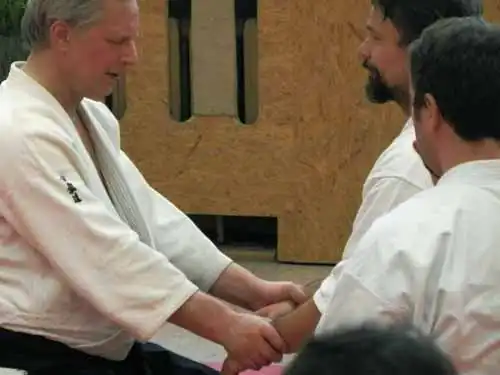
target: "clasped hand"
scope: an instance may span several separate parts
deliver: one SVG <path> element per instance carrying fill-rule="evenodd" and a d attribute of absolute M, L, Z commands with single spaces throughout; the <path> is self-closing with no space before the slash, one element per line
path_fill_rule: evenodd
<path fill-rule="evenodd" d="M 221 375 L 236 375 L 241 372 L 249 369 L 258 370 L 263 367 L 282 360 L 283 355 L 286 351 L 286 343 L 269 320 L 273 320 L 292 311 L 307 300 L 307 295 L 301 286 L 288 282 L 264 282 L 261 287 L 263 299 L 257 307 L 256 315 L 246 314 L 238 314 L 238 321 L 233 324 L 228 340 L 228 344 L 224 345 L 228 355 L 221 370 Z"/>
<path fill-rule="evenodd" d="M 224 346 L 228 355 L 221 370 L 221 374 L 226 375 L 235 375 L 245 370 L 250 369 L 257 370 L 272 363 L 281 361 L 283 354 L 286 350 L 285 343 L 276 330 L 267 320 L 262 317 L 250 314 L 243 313 L 237 315 L 236 320 L 231 323 L 231 328 L 228 333 L 228 337 L 224 341 Z"/>

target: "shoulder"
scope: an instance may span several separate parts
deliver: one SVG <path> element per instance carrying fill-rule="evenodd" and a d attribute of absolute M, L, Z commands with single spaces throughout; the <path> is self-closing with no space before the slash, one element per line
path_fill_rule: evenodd
<path fill-rule="evenodd" d="M 372 226 L 361 240 L 359 246 L 361 252 L 367 251 L 371 252 L 375 250 L 379 253 L 375 255 L 385 261 L 392 259 L 407 260 L 409 264 L 418 265 L 430 264 L 437 255 L 438 251 L 446 251 L 447 245 L 452 233 L 456 233 L 460 221 L 465 218 L 463 214 L 469 205 L 471 192 L 466 189 L 461 189 L 446 187 L 435 187 L 421 192 L 404 202 L 385 215 L 376 220 Z M 469 202 L 464 202 L 469 197 Z"/>
<path fill-rule="evenodd" d="M 46 92 L 35 86 L 36 92 L 31 92 L 29 87 L 14 84 L 5 80 L 0 87 L 0 135 L 1 133 L 0 142 L 6 143 L 10 143 L 18 139 L 26 139 L 26 136 L 32 135 L 55 134 L 62 136 L 67 133 L 62 125 L 69 120 L 62 110 L 57 110 L 59 103 Z"/>
<path fill-rule="evenodd" d="M 71 136 L 61 125 L 62 118 L 58 118 L 58 114 L 42 103 L 35 100 L 20 101 L 0 95 L 0 166 L 1 184 L 6 183 L 10 178 L 14 179 L 30 171 L 35 172 L 40 170 L 40 163 L 53 164 L 63 155 L 72 162 L 76 162 L 74 140 Z"/>
<path fill-rule="evenodd" d="M 42 103 L 35 101 L 16 101 L 14 98 L 10 99 L 0 96 L 0 155 L 6 156 L 10 152 L 15 152 L 21 147 L 25 147 L 34 142 L 43 140 L 50 141 L 54 141 L 58 140 L 64 143 L 71 143 L 71 138 L 67 132 L 61 127 L 61 120 L 58 116 L 58 114 Z"/>

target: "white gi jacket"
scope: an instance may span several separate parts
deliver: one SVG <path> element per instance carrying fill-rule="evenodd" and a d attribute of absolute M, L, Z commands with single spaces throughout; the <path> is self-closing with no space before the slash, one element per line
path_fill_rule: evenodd
<path fill-rule="evenodd" d="M 374 221 L 418 193 L 433 186 L 432 180 L 420 157 L 413 148 L 413 143 L 415 139 L 415 132 L 412 120 L 409 119 L 398 136 L 377 159 L 364 184 L 362 194 L 362 202 L 356 216 L 351 233 L 343 253 L 343 259 L 349 258 L 355 251 L 361 238 L 368 230 Z M 323 313 L 334 290 L 336 273 L 332 272 L 323 282 L 314 295 L 314 301 L 319 311 Z"/>
<path fill-rule="evenodd" d="M 20 69 L 22 63 L 14 63 L 7 79 L 0 85 L 0 327 L 45 336 L 91 354 L 117 360 L 125 358 L 134 339 L 149 340 L 175 311 L 200 288 L 207 291 L 231 261 L 216 248 L 181 211 L 148 185 L 134 165 L 120 149 L 120 135 L 117 121 L 104 104 L 85 99 L 81 106 L 107 186 L 103 186 L 99 175 L 69 116 L 49 93 Z"/>
<path fill-rule="evenodd" d="M 383 323 L 408 322 L 436 338 L 438 343 L 452 358 L 460 374 L 473 375 L 498 375 L 500 367 L 500 159 L 464 163 L 448 171 L 439 181 L 436 187 L 423 191 L 376 221 L 361 240 L 354 254 L 335 268 L 336 287 L 317 328 L 317 334 L 345 325 L 355 325 L 369 320 Z"/>

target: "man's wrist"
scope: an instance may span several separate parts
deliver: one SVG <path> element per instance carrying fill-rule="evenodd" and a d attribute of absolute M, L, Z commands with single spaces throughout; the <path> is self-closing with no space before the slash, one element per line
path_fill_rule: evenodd
<path fill-rule="evenodd" d="M 255 279 L 251 281 L 250 286 L 251 293 L 249 294 L 251 299 L 247 302 L 252 311 L 256 311 L 262 308 L 267 306 L 270 302 L 268 299 L 267 286 L 267 282 L 259 278 L 255 277 Z"/>
<path fill-rule="evenodd" d="M 170 317 L 169 322 L 179 326 L 204 338 L 224 346 L 231 334 L 230 330 L 237 318 L 237 313 L 227 304 L 202 292 L 197 292 L 187 301 Z"/>
<path fill-rule="evenodd" d="M 210 293 L 219 298 L 228 302 L 252 311 L 255 311 L 266 305 L 266 298 L 267 296 L 265 282 L 247 270 L 235 263 L 232 263 L 221 275 L 211 288 Z"/>

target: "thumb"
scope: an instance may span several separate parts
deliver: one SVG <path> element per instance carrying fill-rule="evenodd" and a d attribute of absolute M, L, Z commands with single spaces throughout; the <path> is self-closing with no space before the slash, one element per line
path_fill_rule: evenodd
<path fill-rule="evenodd" d="M 287 290 L 288 294 L 289 295 L 291 300 L 297 304 L 300 305 L 306 302 L 309 298 L 306 293 L 304 288 L 303 287 L 292 283 L 287 286 Z"/>
<path fill-rule="evenodd" d="M 239 371 L 238 366 L 236 362 L 228 358 L 227 357 L 223 364 L 219 374 L 224 375 L 238 375 Z"/>
<path fill-rule="evenodd" d="M 266 328 L 262 330 L 262 333 L 263 337 L 266 341 L 273 349 L 279 353 L 284 353 L 286 349 L 286 343 L 285 341 L 277 330 L 272 324 L 268 324 Z"/>
<path fill-rule="evenodd" d="M 264 307 L 263 307 L 255 312 L 256 315 L 263 317 L 269 317 L 269 314 L 271 314 L 278 304 L 272 304 Z"/>
<path fill-rule="evenodd" d="M 269 305 L 257 311 L 256 314 L 263 317 L 273 320 L 279 317 L 287 314 L 293 311 L 296 307 L 296 303 L 292 301 L 285 301 L 270 305 Z"/>

